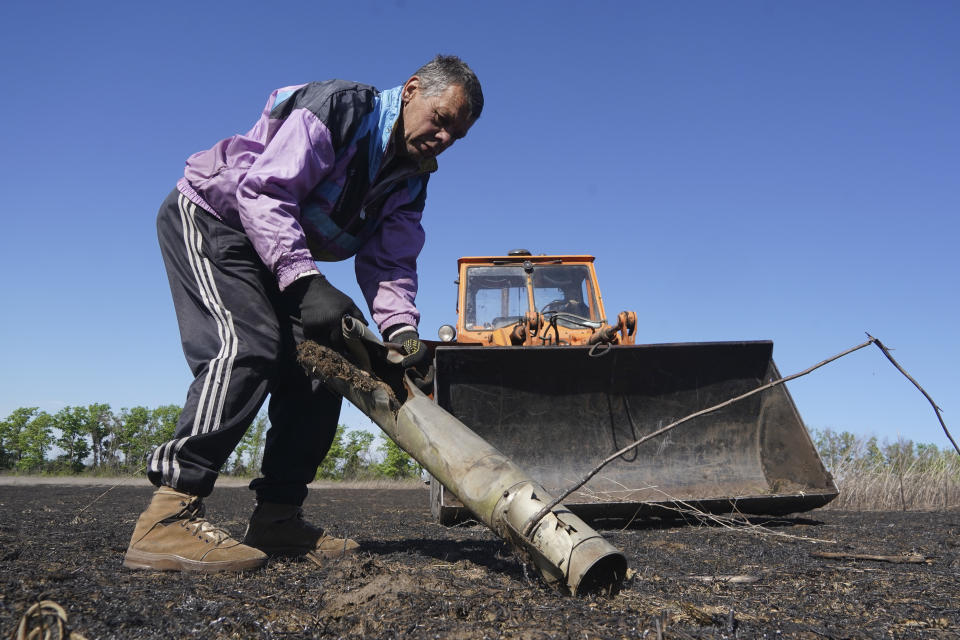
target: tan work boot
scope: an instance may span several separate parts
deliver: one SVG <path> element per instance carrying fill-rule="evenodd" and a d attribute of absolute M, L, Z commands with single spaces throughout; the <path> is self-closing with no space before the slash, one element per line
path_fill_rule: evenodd
<path fill-rule="evenodd" d="M 308 556 L 316 562 L 320 563 L 324 560 L 339 558 L 356 550 L 360 546 L 355 540 L 335 538 L 326 534 L 321 528 L 313 526 L 304 520 L 302 508 L 298 506 L 267 502 L 260 502 L 256 507 L 251 517 L 243 542 L 270 555 Z"/>
<path fill-rule="evenodd" d="M 202 499 L 167 487 L 161 487 L 155 493 L 149 506 L 139 517 L 123 562 L 124 566 L 135 569 L 180 570 L 209 572 L 250 570 L 262 567 L 267 561 L 267 556 L 258 550 L 242 544 L 231 537 L 228 533 L 205 520 Z"/>

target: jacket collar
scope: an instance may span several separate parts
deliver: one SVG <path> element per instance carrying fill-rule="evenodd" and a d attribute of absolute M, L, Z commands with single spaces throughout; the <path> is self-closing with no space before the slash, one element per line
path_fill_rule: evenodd
<path fill-rule="evenodd" d="M 378 97 L 379 101 L 378 116 L 376 134 L 371 136 L 371 166 L 371 172 L 370 179 L 373 179 L 382 163 L 390 162 L 396 155 L 397 143 L 396 138 L 402 129 L 401 117 L 402 105 L 401 94 L 403 85 L 380 92 Z M 422 158 L 417 164 L 415 173 L 431 173 L 437 170 L 438 166 L 436 158 Z"/>

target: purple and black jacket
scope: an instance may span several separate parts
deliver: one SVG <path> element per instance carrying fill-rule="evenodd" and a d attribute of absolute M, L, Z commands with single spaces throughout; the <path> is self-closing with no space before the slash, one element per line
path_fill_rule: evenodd
<path fill-rule="evenodd" d="M 421 221 L 429 174 L 437 168 L 434 158 L 418 162 L 396 152 L 396 126 L 401 114 L 401 87 L 380 92 L 375 87 L 337 80 L 281 88 L 272 93 L 258 122 L 246 134 L 232 136 L 188 158 L 184 175 L 176 186 L 189 199 L 229 225 L 246 233 L 265 265 L 274 273 L 282 290 L 301 274 L 316 271 L 315 261 L 338 261 L 354 256 L 356 276 L 377 326 L 382 329 L 401 324 L 417 326 L 420 317 L 414 303 L 418 285 L 415 261 L 425 242 Z"/>

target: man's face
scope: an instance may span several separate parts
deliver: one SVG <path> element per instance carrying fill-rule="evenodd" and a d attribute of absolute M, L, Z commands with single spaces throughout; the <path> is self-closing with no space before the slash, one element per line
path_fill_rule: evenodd
<path fill-rule="evenodd" d="M 469 117 L 469 102 L 462 86 L 453 84 L 440 94 L 426 97 L 420 88 L 420 79 L 415 75 L 407 81 L 402 91 L 404 139 L 406 151 L 410 156 L 419 159 L 429 158 L 437 156 L 459 139 L 465 136 L 473 122 Z"/>

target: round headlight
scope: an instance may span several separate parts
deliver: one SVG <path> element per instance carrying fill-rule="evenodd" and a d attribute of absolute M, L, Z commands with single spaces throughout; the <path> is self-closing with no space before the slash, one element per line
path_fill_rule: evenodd
<path fill-rule="evenodd" d="M 443 342 L 452 342 L 456 337 L 456 330 L 453 326 L 449 325 L 443 325 L 439 328 L 438 333 L 439 339 Z"/>

